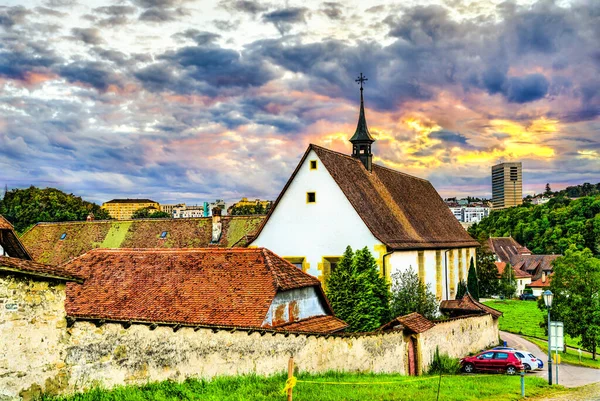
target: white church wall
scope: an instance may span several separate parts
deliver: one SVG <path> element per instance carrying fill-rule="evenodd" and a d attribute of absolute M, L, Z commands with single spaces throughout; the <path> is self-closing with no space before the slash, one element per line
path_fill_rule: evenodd
<path fill-rule="evenodd" d="M 323 275 L 322 268 L 323 257 L 341 257 L 348 244 L 354 249 L 368 246 L 378 260 L 380 256 L 375 247 L 382 244 L 373 235 L 366 226 L 335 181 L 321 162 L 315 152 L 311 150 L 304 162 L 260 234 L 250 246 L 265 247 L 285 258 L 306 258 L 302 268 L 308 273 L 321 279 Z M 307 192 L 316 192 L 316 203 L 307 203 Z M 310 170 L 310 161 L 317 161 L 317 169 Z"/>

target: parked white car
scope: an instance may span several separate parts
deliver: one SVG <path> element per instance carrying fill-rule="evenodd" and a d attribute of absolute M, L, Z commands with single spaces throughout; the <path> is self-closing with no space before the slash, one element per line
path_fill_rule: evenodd
<path fill-rule="evenodd" d="M 520 360 L 524 366 L 525 371 L 537 370 L 542 368 L 539 368 L 538 359 L 532 354 L 528 351 L 522 350 L 515 350 L 514 353 L 516 357 L 520 359 Z"/>

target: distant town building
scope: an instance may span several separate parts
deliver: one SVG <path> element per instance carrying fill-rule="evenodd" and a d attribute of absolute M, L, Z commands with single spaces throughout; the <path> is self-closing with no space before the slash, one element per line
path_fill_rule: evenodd
<path fill-rule="evenodd" d="M 181 204 L 162 204 L 160 205 L 160 209 L 161 211 L 169 214 L 169 215 L 173 215 L 173 211 L 174 207 L 179 206 L 185 206 L 185 203 Z"/>
<path fill-rule="evenodd" d="M 201 205 L 192 205 L 180 204 L 182 205 L 177 205 L 173 207 L 171 214 L 173 218 L 195 218 L 204 216 L 204 207 Z"/>
<path fill-rule="evenodd" d="M 102 208 L 108 211 L 111 217 L 118 220 L 125 220 L 130 219 L 135 211 L 142 208 L 148 208 L 155 211 L 160 210 L 160 206 L 159 203 L 149 199 L 114 199 L 107 202 L 103 203 Z"/>
<path fill-rule="evenodd" d="M 494 209 L 501 209 L 519 205 L 523 203 L 522 180 L 522 162 L 515 162 L 513 163 L 503 163 L 493 166 L 491 170 L 492 174 L 492 203 Z"/>
<path fill-rule="evenodd" d="M 548 202 L 549 202 L 550 198 L 544 197 L 536 197 L 531 199 L 531 204 L 535 205 L 544 204 Z"/>
<path fill-rule="evenodd" d="M 244 196 L 241 200 L 235 203 L 228 208 L 228 214 L 262 214 L 260 213 L 239 213 L 240 210 L 244 211 L 244 209 L 254 210 L 258 209 L 262 210 L 262 213 L 266 213 L 270 207 L 272 203 L 272 201 L 256 199 L 254 200 L 249 200 Z M 238 213 L 235 213 L 236 208 L 238 211 Z"/>
<path fill-rule="evenodd" d="M 213 202 L 208 203 L 208 209 L 205 209 L 204 215 L 207 216 L 212 216 L 212 210 L 216 208 L 217 206 L 221 211 L 222 215 L 226 215 L 227 208 L 227 204 L 222 199 L 218 199 Z"/>
<path fill-rule="evenodd" d="M 483 218 L 488 216 L 490 211 L 490 207 L 480 206 L 460 206 L 456 207 L 449 207 L 455 217 L 462 223 L 476 223 L 480 222 Z"/>

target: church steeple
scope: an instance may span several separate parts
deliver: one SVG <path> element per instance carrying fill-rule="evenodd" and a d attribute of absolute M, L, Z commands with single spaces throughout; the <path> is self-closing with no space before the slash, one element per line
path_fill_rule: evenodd
<path fill-rule="evenodd" d="M 355 81 L 360 84 L 360 111 L 359 118 L 356 130 L 354 134 L 350 139 L 350 141 L 353 145 L 352 157 L 358 158 L 363 164 L 368 171 L 372 171 L 372 160 L 371 145 L 375 140 L 368 131 L 364 109 L 363 88 L 363 83 L 368 80 L 361 72 L 360 75 Z"/>

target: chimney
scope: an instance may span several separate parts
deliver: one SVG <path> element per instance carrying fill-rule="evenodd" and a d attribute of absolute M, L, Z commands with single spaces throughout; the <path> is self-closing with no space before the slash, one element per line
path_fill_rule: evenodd
<path fill-rule="evenodd" d="M 89 221 L 94 221 L 95 219 L 95 217 L 93 213 L 89 213 L 86 219 L 86 221 L 91 222 Z"/>
<path fill-rule="evenodd" d="M 221 214 L 221 210 L 218 206 L 212 209 L 212 235 L 211 244 L 217 244 L 221 237 L 222 231 Z"/>

